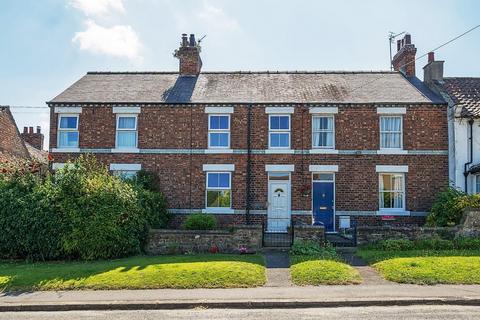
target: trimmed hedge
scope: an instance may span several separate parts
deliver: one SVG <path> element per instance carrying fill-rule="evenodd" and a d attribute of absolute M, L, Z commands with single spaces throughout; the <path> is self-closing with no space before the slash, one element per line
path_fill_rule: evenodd
<path fill-rule="evenodd" d="M 372 246 L 373 249 L 385 251 L 392 251 L 425 250 L 473 250 L 480 249 L 480 239 L 476 238 L 470 238 L 460 237 L 453 240 L 445 240 L 438 237 L 433 237 L 429 238 L 425 238 L 414 241 L 406 239 L 390 240 L 383 240 Z"/>
<path fill-rule="evenodd" d="M 146 190 L 141 186 L 110 175 L 106 167 L 102 165 L 92 156 L 82 156 L 73 163 L 56 172 L 43 178 L 29 174 L 5 176 L 0 176 L 0 252 L 0 258 L 36 260 L 75 259 L 92 260 L 122 257 L 141 253 L 147 237 L 148 228 L 152 226 L 159 227 L 165 226 L 170 218 L 164 197 L 157 192 Z"/>
<path fill-rule="evenodd" d="M 213 215 L 203 214 L 190 214 L 186 219 L 184 223 L 184 228 L 187 230 L 211 230 L 216 229 L 217 225 L 216 219 Z"/>

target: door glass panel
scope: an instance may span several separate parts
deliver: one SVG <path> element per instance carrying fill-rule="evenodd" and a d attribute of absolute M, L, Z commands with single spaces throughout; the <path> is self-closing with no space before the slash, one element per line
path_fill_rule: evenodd
<path fill-rule="evenodd" d="M 313 180 L 318 181 L 333 181 L 334 179 L 334 175 L 331 173 L 314 173 L 313 176 Z"/>
<path fill-rule="evenodd" d="M 290 177 L 289 173 L 269 173 L 269 180 L 286 180 L 288 181 Z"/>

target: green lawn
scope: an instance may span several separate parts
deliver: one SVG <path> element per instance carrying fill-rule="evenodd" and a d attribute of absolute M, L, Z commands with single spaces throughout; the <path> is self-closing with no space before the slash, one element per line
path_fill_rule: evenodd
<path fill-rule="evenodd" d="M 480 284 L 480 257 L 469 257 L 452 256 L 448 257 L 424 257 L 402 258 L 395 258 L 382 261 L 373 265 L 382 275 L 386 279 L 391 281 L 403 283 L 426 284 Z"/>
<path fill-rule="evenodd" d="M 102 289 L 188 288 L 225 288 L 262 286 L 266 280 L 263 255 L 205 255 L 159 256 L 141 256 L 117 260 L 86 262 L 29 263 L 22 263 L 4 262 L 0 263 L 0 291 L 51 290 Z"/>
<path fill-rule="evenodd" d="M 331 260 L 322 260 L 301 256 L 291 256 L 291 265 L 290 269 L 292 282 L 297 285 L 338 285 L 357 284 L 361 283 L 362 279 L 358 272 L 350 266 L 342 262 Z"/>

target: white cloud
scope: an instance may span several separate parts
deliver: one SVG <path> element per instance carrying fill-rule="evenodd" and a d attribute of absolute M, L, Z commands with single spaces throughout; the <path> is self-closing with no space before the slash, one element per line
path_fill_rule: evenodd
<path fill-rule="evenodd" d="M 199 21 L 204 24 L 208 26 L 208 27 L 217 31 L 236 31 L 240 30 L 240 26 L 238 22 L 233 18 L 227 15 L 224 10 L 213 5 L 207 1 L 203 1 L 203 8 L 196 15 Z"/>
<path fill-rule="evenodd" d="M 74 43 L 78 43 L 81 50 L 83 50 L 98 54 L 103 54 L 120 57 L 125 57 L 131 59 L 137 59 L 141 58 L 140 55 L 141 44 L 137 35 L 131 26 L 127 25 L 117 25 L 110 27 L 103 27 L 97 24 L 92 20 L 86 20 L 86 27 L 87 25 L 86 31 L 76 32 L 72 40 Z"/>
<path fill-rule="evenodd" d="M 125 13 L 125 9 L 123 4 L 123 0 L 70 0 L 70 5 L 77 9 L 81 10 L 88 16 L 102 16 L 107 14 L 113 12 Z"/>

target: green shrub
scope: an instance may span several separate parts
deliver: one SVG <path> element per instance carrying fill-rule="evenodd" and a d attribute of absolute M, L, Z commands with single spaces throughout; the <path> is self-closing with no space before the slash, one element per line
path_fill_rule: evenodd
<path fill-rule="evenodd" d="M 457 189 L 449 187 L 439 193 L 435 201 L 432 206 L 429 216 L 427 218 L 427 224 L 431 226 L 441 226 L 439 227 L 458 225 L 463 215 L 463 210 L 466 208 L 480 208 L 480 194 L 475 194 L 469 195 Z"/>
<path fill-rule="evenodd" d="M 430 238 L 425 238 L 415 241 L 415 247 L 416 249 L 427 250 L 450 250 L 454 248 L 454 246 L 453 241 L 447 240 L 442 239 L 438 237 L 432 237 Z"/>
<path fill-rule="evenodd" d="M 33 260 L 48 260 L 64 258 L 78 258 L 88 260 L 113 258 L 131 255 L 140 253 L 146 241 L 148 228 L 152 226 L 162 227 L 168 223 L 169 216 L 166 209 L 166 202 L 163 196 L 157 192 L 146 190 L 135 184 L 111 175 L 105 166 L 101 164 L 92 156 L 80 156 L 77 160 L 57 172 L 52 176 L 40 177 L 27 173 L 0 176 L 0 258 L 28 259 Z"/>
<path fill-rule="evenodd" d="M 186 219 L 184 224 L 184 228 L 187 230 L 212 230 L 216 228 L 217 224 L 215 217 L 213 215 L 201 214 L 190 214 Z"/>
<path fill-rule="evenodd" d="M 61 243 L 61 238 L 66 229 L 65 218 L 56 205 L 58 197 L 49 178 L 43 184 L 40 178 L 30 173 L 8 177 L 0 175 L 0 259 L 50 260 L 60 258 L 63 254 Z"/>
<path fill-rule="evenodd" d="M 468 250 L 475 250 L 480 249 L 480 238 L 476 238 L 458 237 L 460 238 L 456 238 L 453 242 L 455 249 Z"/>
<path fill-rule="evenodd" d="M 139 203 L 142 209 L 145 213 L 148 224 L 151 228 L 166 228 L 172 216 L 167 209 L 167 202 L 163 194 L 156 192 L 139 188 L 137 188 L 137 194 Z"/>
<path fill-rule="evenodd" d="M 410 250 L 414 248 L 414 243 L 411 241 L 407 239 L 393 239 L 389 240 L 383 240 L 378 242 L 377 247 L 378 249 L 386 251 L 399 251 Z"/>
<path fill-rule="evenodd" d="M 135 183 L 143 189 L 155 192 L 160 192 L 160 180 L 158 175 L 156 172 L 148 171 L 142 169 L 142 170 L 138 171 L 134 180 Z"/>
<path fill-rule="evenodd" d="M 309 257 L 313 256 L 320 259 L 335 260 L 339 257 L 337 254 L 334 247 L 327 243 L 324 247 L 319 243 L 312 240 L 295 240 L 289 253 L 294 256 L 309 256 Z"/>

